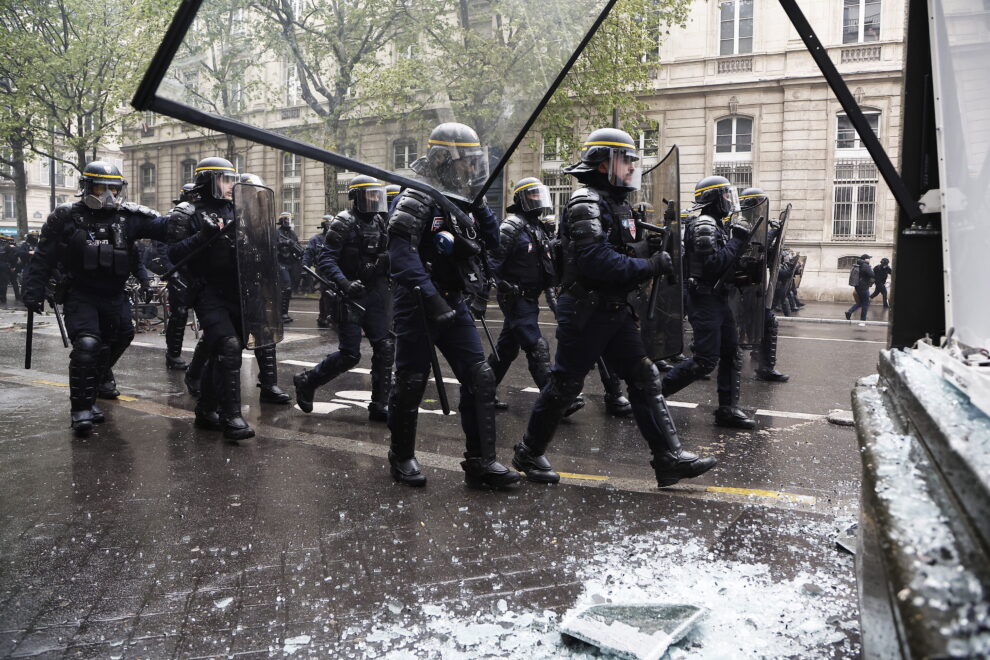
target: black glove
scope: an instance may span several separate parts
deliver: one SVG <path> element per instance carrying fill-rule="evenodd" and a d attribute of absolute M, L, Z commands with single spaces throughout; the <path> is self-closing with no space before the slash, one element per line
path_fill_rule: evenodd
<path fill-rule="evenodd" d="M 341 287 L 343 291 L 348 297 L 353 298 L 358 297 L 364 294 L 366 288 L 360 280 L 350 281 L 345 280 Z"/>
<path fill-rule="evenodd" d="M 203 223 L 198 236 L 203 240 L 208 240 L 221 231 L 220 225 L 213 219 L 207 216 L 203 216 Z"/>
<path fill-rule="evenodd" d="M 730 228 L 732 238 L 740 240 L 746 240 L 749 236 L 751 232 L 751 226 L 745 220 L 737 219 L 732 221 Z"/>
<path fill-rule="evenodd" d="M 647 243 L 652 254 L 663 250 L 665 241 L 665 237 L 663 233 L 654 231 L 647 231 Z"/>
<path fill-rule="evenodd" d="M 26 290 L 22 292 L 22 302 L 29 311 L 36 313 L 42 313 L 44 310 L 44 296 L 32 291 Z"/>
<path fill-rule="evenodd" d="M 484 318 L 487 311 L 487 299 L 480 295 L 473 295 L 469 303 L 469 310 L 474 318 L 480 320 Z"/>
<path fill-rule="evenodd" d="M 673 272 L 673 266 L 671 256 L 666 252 L 662 251 L 654 254 L 648 260 L 650 264 L 651 272 L 654 277 L 659 275 L 668 274 Z"/>
<path fill-rule="evenodd" d="M 449 306 L 445 300 L 438 292 L 424 299 L 424 305 L 427 316 L 437 327 L 442 328 L 450 325 L 454 321 L 456 314 Z"/>

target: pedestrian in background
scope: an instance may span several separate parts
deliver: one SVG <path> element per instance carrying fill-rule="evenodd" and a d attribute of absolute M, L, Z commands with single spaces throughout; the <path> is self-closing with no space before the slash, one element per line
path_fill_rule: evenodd
<path fill-rule="evenodd" d="M 861 322 L 866 320 L 870 297 L 870 288 L 874 281 L 874 272 L 869 262 L 871 256 L 864 253 L 850 271 L 849 285 L 854 287 L 855 304 L 845 312 L 846 319 L 850 321 L 852 313 L 859 309 Z"/>
<path fill-rule="evenodd" d="M 870 298 L 874 298 L 878 295 L 882 295 L 883 303 L 883 308 L 889 308 L 888 293 L 886 284 L 888 278 L 892 272 L 888 258 L 882 258 L 881 263 L 873 268 L 873 273 L 875 280 L 875 289 Z"/>

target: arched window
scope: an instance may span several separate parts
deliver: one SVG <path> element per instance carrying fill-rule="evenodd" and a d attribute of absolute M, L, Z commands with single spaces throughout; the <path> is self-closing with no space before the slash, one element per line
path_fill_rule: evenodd
<path fill-rule="evenodd" d="M 713 164 L 713 174 L 726 177 L 739 191 L 752 186 L 752 171 L 753 117 L 733 115 L 716 120 L 715 126 L 715 138 Z"/>

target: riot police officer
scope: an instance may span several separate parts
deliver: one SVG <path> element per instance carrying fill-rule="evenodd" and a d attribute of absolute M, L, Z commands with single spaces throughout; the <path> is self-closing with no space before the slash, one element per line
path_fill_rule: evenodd
<path fill-rule="evenodd" d="M 169 232 L 171 245 L 168 256 L 177 264 L 186 258 L 182 276 L 189 283 L 195 311 L 203 331 L 203 356 L 208 358 L 203 368 L 195 414 L 195 424 L 202 429 L 222 431 L 227 439 L 238 440 L 253 437 L 254 432 L 241 415 L 240 371 L 244 341 L 241 322 L 240 292 L 234 236 L 226 228 L 234 221 L 233 188 L 240 178 L 232 164 L 221 157 L 209 157 L 200 161 L 194 169 L 196 201 L 180 203 L 170 214 Z M 278 387 L 275 347 L 256 348 L 262 402 L 286 404 L 291 398 Z"/>
<path fill-rule="evenodd" d="M 130 301 L 124 290 L 127 277 L 137 268 L 138 254 L 133 242 L 142 238 L 165 240 L 167 221 L 148 208 L 123 201 L 127 183 L 117 167 L 107 162 L 94 161 L 85 166 L 80 177 L 80 201 L 56 207 L 43 226 L 41 239 L 28 265 L 24 280 L 23 300 L 28 309 L 39 313 L 43 308 L 49 279 L 56 269 L 67 279 L 64 306 L 66 329 L 72 344 L 69 366 L 69 392 L 71 407 L 71 426 L 77 436 L 87 436 L 95 425 L 103 421 L 105 416 L 95 405 L 99 384 L 110 378 L 111 370 L 133 339 L 134 331 Z"/>
<path fill-rule="evenodd" d="M 168 295 L 168 315 L 165 331 L 166 353 L 165 361 L 167 370 L 187 370 L 189 365 L 181 356 L 185 330 L 188 320 L 190 304 L 188 287 L 179 273 L 172 273 L 168 280 L 166 287 Z M 173 265 L 168 256 L 168 244 L 163 242 L 154 242 L 152 246 L 153 254 L 152 261 L 156 266 L 150 269 L 160 275 L 169 271 Z M 195 200 L 194 183 L 186 183 L 180 190 L 178 198 L 172 202 L 177 205 L 183 202 L 191 202 Z"/>
<path fill-rule="evenodd" d="M 496 280 L 497 300 L 504 316 L 504 324 L 497 343 L 497 358 L 495 351 L 487 357 L 499 384 L 522 348 L 526 355 L 530 373 L 538 388 L 542 390 L 547 383 L 551 369 L 549 344 L 542 335 L 538 324 L 540 295 L 545 295 L 551 308 L 556 310 L 556 295 L 552 288 L 555 279 L 550 240 L 541 224 L 541 217 L 553 208 L 549 190 L 538 178 L 528 177 L 516 182 L 513 191 L 513 203 L 506 209 L 511 213 L 503 221 L 500 228 L 499 249 L 493 253 L 492 267 Z M 579 394 L 565 412 L 565 416 L 574 413 L 586 404 Z M 496 407 L 502 409 L 508 406 L 496 399 Z"/>
<path fill-rule="evenodd" d="M 496 461 L 495 396 L 495 377 L 483 351 L 475 324 L 463 294 L 475 290 L 484 277 L 482 261 L 486 250 L 498 247 L 499 222 L 483 200 L 478 204 L 473 203 L 488 175 L 488 156 L 473 128 L 454 122 L 438 125 L 430 134 L 427 153 L 412 164 L 412 170 L 470 215 L 465 221 L 435 204 L 431 197 L 411 188 L 399 196 L 388 223 L 388 247 L 392 277 L 395 283 L 396 375 L 389 403 L 388 425 L 391 432 L 391 446 L 388 456 L 393 478 L 410 486 L 423 486 L 426 480 L 414 455 L 418 410 L 427 382 L 431 363 L 430 342 L 443 353 L 461 384 L 459 410 L 466 443 L 465 460 L 461 463 L 468 486 L 502 488 L 518 482 L 520 476 Z"/>
<path fill-rule="evenodd" d="M 396 184 L 390 184 L 385 187 L 386 193 L 386 199 L 388 211 L 390 213 L 399 195 L 402 191 L 402 187 Z"/>
<path fill-rule="evenodd" d="M 752 230 L 741 218 L 724 224 L 722 219 L 737 214 L 740 209 L 736 190 L 725 177 L 712 176 L 701 180 L 695 187 L 694 198 L 699 215 L 690 217 L 684 239 L 685 273 L 688 279 L 687 296 L 688 317 L 693 330 L 693 356 L 674 367 L 663 379 L 663 394 L 668 397 L 718 368 L 717 379 L 718 407 L 715 412 L 715 425 L 746 429 L 755 428 L 755 422 L 738 407 L 741 379 L 742 356 L 738 348 L 738 329 L 729 305 L 727 290 L 715 287 L 722 277 L 736 266 L 737 255 Z"/>
<path fill-rule="evenodd" d="M 785 382 L 789 381 L 789 376 L 776 369 L 778 337 L 778 322 L 772 308 L 772 300 L 770 306 L 765 308 L 764 327 L 762 339 L 755 352 L 757 361 L 756 378 L 760 380 L 771 382 Z M 741 210 L 758 206 L 768 199 L 764 191 L 759 188 L 754 187 L 743 190 L 739 197 Z M 782 229 L 781 225 L 779 220 L 769 220 L 768 245 L 774 245 Z M 776 257 L 781 259 L 780 245 Z M 772 264 L 767 264 L 773 276 Z"/>
<path fill-rule="evenodd" d="M 318 251 L 316 258 L 320 274 L 338 286 L 340 295 L 346 298 L 338 311 L 338 350 L 328 355 L 315 367 L 294 376 L 297 405 L 305 412 L 312 412 L 315 390 L 359 364 L 362 329 L 372 345 L 370 421 L 387 421 L 387 403 L 391 387 L 395 348 L 394 336 L 392 332 L 392 296 L 388 278 L 388 255 L 386 248 L 385 213 L 387 209 L 384 184 L 371 176 L 359 175 L 350 181 L 347 189 L 352 208 L 341 212 L 333 220 L 327 232 L 325 246 Z"/>
<path fill-rule="evenodd" d="M 277 257 L 280 268 L 280 280 L 282 292 L 281 311 L 283 323 L 290 323 L 295 320 L 288 315 L 289 306 L 294 285 L 292 274 L 301 258 L 302 251 L 298 237 L 294 231 L 291 212 L 283 211 L 278 218 L 277 249 Z"/>
<path fill-rule="evenodd" d="M 323 215 L 319 227 L 319 232 L 310 237 L 302 256 L 302 265 L 305 267 L 316 268 L 316 257 L 324 247 L 327 232 L 334 218 L 332 215 Z M 330 326 L 329 294 L 321 284 L 316 282 L 316 287 L 319 292 L 319 302 L 317 326 L 321 328 L 326 328 Z"/>
<path fill-rule="evenodd" d="M 584 377 L 601 356 L 609 369 L 627 382 L 634 418 L 653 455 L 652 463 L 659 487 L 704 473 L 715 465 L 715 458 L 701 458 L 683 449 L 669 409 L 661 391 L 661 377 L 655 364 L 648 358 L 638 326 L 626 298 L 639 283 L 672 270 L 671 255 L 659 250 L 645 258 L 630 256 L 641 251 L 631 244 L 644 239 L 636 233 L 632 208 L 626 197 L 640 186 L 641 173 L 636 145 L 627 132 L 611 128 L 593 131 L 585 141 L 579 162 L 564 169 L 584 185 L 570 196 L 562 223 L 564 266 L 558 312 L 557 350 L 548 385 L 542 390 L 535 403 L 522 441 L 515 446 L 513 466 L 534 482 L 555 483 L 560 479 L 544 455 L 564 412 L 582 388 Z"/>

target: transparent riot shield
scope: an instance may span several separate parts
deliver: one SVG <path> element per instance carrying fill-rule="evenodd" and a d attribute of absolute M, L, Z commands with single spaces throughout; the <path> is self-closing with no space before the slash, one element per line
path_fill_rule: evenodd
<path fill-rule="evenodd" d="M 279 284 L 279 267 L 276 256 L 276 230 L 274 212 L 274 192 L 267 187 L 239 183 L 234 186 L 235 228 L 243 339 L 246 348 L 252 349 L 276 344 L 284 338 L 281 311 L 281 290 Z"/>
<path fill-rule="evenodd" d="M 673 274 L 653 279 L 637 289 L 629 299 L 639 317 L 641 332 L 647 353 L 654 360 L 660 360 L 680 354 L 683 349 L 683 289 L 682 244 L 679 197 L 679 149 L 675 144 L 661 162 L 645 173 L 643 189 L 656 212 L 651 221 L 664 228 L 662 248 L 670 254 L 673 264 Z"/>
<path fill-rule="evenodd" d="M 741 211 L 741 216 L 752 228 L 749 240 L 736 262 L 735 272 L 731 274 L 729 285 L 729 303 L 734 314 L 739 334 L 739 345 L 750 347 L 758 345 L 762 339 L 765 325 L 767 281 L 768 223 L 768 201 L 764 200 L 761 204 Z"/>
<path fill-rule="evenodd" d="M 807 258 L 807 255 L 798 255 L 797 260 L 797 264 L 793 276 L 794 288 L 799 290 Z"/>
<path fill-rule="evenodd" d="M 786 232 L 788 226 L 787 222 L 792 206 L 789 202 L 785 209 L 781 212 L 777 227 L 770 229 L 768 233 L 770 244 L 768 250 L 768 278 L 766 298 L 765 303 L 768 310 L 772 308 L 778 275 L 782 261 Z"/>

